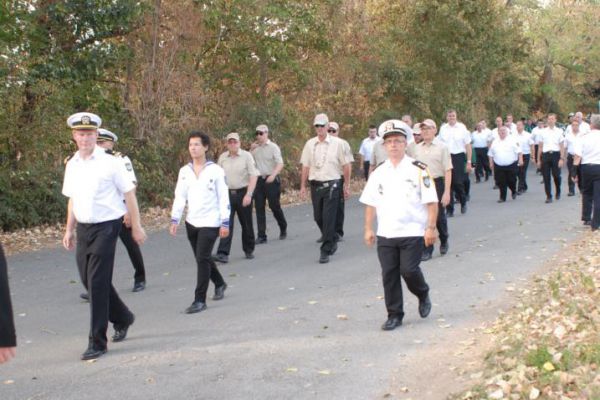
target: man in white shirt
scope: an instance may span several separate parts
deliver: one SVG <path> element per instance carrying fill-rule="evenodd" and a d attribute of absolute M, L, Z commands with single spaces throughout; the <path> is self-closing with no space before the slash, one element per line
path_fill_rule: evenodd
<path fill-rule="evenodd" d="M 527 132 L 523 121 L 518 121 L 516 125 L 517 127 L 517 132 L 514 136 L 514 140 L 518 142 L 521 148 L 523 157 L 523 163 L 519 168 L 517 190 L 517 194 L 521 194 L 527 191 L 528 187 L 526 180 L 527 176 L 527 171 L 530 160 L 531 154 L 534 150 L 534 144 L 531 133 Z"/>
<path fill-rule="evenodd" d="M 600 114 L 592 114 L 590 121 L 590 132 L 582 137 L 576 142 L 574 151 L 575 155 L 574 163 L 575 167 L 580 166 L 581 170 L 582 184 L 582 219 L 585 225 L 591 225 L 592 231 L 596 231 L 600 226 Z M 577 172 L 572 174 L 577 177 Z"/>
<path fill-rule="evenodd" d="M 575 147 L 576 143 L 585 133 L 580 132 L 580 128 L 579 121 L 574 117 L 572 121 L 568 127 L 568 131 L 565 135 L 565 145 L 567 165 L 568 175 L 568 190 L 569 188 L 568 196 L 575 196 L 575 184 L 577 180 L 577 183 L 580 191 L 581 191 L 581 180 L 578 180 L 572 174 L 574 164 L 575 151 Z"/>
<path fill-rule="evenodd" d="M 509 135 L 512 135 L 516 133 L 517 131 L 516 123 L 514 123 L 513 116 L 512 114 L 507 114 L 506 118 L 506 122 L 507 123 L 503 124 L 509 128 Z"/>
<path fill-rule="evenodd" d="M 531 134 L 532 132 L 532 138 L 534 142 L 534 151 L 532 155 L 534 162 L 536 166 L 536 174 L 541 174 L 541 170 L 538 166 L 539 158 L 538 160 L 539 143 L 541 132 L 545 127 L 545 122 L 543 119 L 539 119 L 536 126 L 532 129 Z"/>
<path fill-rule="evenodd" d="M 514 140 L 508 137 L 509 132 L 508 127 L 504 126 L 498 129 L 499 138 L 492 143 L 488 152 L 489 159 L 494 175 L 495 180 L 500 192 L 498 203 L 502 203 L 506 201 L 507 191 L 507 186 L 511 191 L 513 201 L 517 197 L 516 182 L 518 168 L 523 164 L 522 151 L 520 145 Z"/>
<path fill-rule="evenodd" d="M 367 180 L 369 175 L 371 155 L 373 150 L 373 146 L 380 140 L 377 136 L 377 129 L 374 125 L 370 125 L 368 132 L 368 137 L 363 140 L 360 145 L 359 152 L 361 159 L 361 164 L 363 168 L 365 180 Z"/>
<path fill-rule="evenodd" d="M 465 174 L 468 176 L 472 169 L 471 162 L 472 157 L 471 136 L 465 125 L 457 121 L 457 114 L 455 110 L 449 110 L 446 116 L 448 122 L 441 126 L 438 139 L 447 146 L 450 152 L 453 166 L 452 173 L 452 191 L 461 205 L 461 214 L 467 213 L 467 199 L 464 186 Z M 452 199 L 447 207 L 448 217 L 454 216 L 454 203 Z"/>
<path fill-rule="evenodd" d="M 498 131 L 500 127 L 504 126 L 503 120 L 501 116 L 497 116 L 499 117 L 496 117 L 495 122 L 496 127 L 495 128 L 491 130 L 491 137 L 490 142 L 492 142 L 499 137 Z"/>
<path fill-rule="evenodd" d="M 485 181 L 488 181 L 491 171 L 487 154 L 490 139 L 489 130 L 484 130 L 484 124 L 480 121 L 476 126 L 476 130 L 472 132 L 472 143 L 476 158 L 476 167 L 475 169 L 476 183 L 480 182 L 485 172 Z"/>
<path fill-rule="evenodd" d="M 559 201 L 561 194 L 561 171 L 564 161 L 564 140 L 563 131 L 555 125 L 556 121 L 556 114 L 550 113 L 547 118 L 548 125 L 545 129 L 541 131 L 539 139 L 538 161 L 538 167 L 542 169 L 543 178 L 546 196 L 546 203 L 552 203 L 552 189 L 550 179 L 552 174 L 556 190 L 555 199 Z"/>
<path fill-rule="evenodd" d="M 579 132 L 583 134 L 584 134 L 588 133 L 591 129 L 589 124 L 583 119 L 583 113 L 579 111 L 578 112 L 574 114 L 573 118 L 570 120 L 570 124 L 567 127 L 565 131 L 565 135 L 571 132 L 572 129 L 571 124 L 573 121 L 577 121 L 579 124 Z"/>

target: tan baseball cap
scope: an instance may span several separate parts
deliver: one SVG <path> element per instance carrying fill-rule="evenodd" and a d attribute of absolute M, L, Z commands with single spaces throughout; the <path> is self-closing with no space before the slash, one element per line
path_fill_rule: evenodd
<path fill-rule="evenodd" d="M 321 114 L 317 114 L 314 119 L 313 125 L 322 125 L 324 126 L 328 124 L 329 122 L 328 116 L 326 114 L 322 113 Z"/>
<path fill-rule="evenodd" d="M 239 142 L 240 140 L 239 134 L 236 132 L 231 132 L 226 136 L 226 140 L 228 141 L 232 139 L 233 139 Z"/>
<path fill-rule="evenodd" d="M 430 119 L 425 119 L 425 120 L 421 122 L 421 126 L 424 125 L 428 126 L 429 127 L 433 127 L 431 128 L 437 129 L 437 125 L 436 125 L 435 121 L 434 121 Z"/>

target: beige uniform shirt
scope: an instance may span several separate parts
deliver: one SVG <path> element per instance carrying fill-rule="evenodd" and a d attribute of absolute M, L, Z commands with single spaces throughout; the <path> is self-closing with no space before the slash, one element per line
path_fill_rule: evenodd
<path fill-rule="evenodd" d="M 350 163 L 354 162 L 354 156 L 353 156 L 351 148 L 349 144 L 346 140 L 339 138 L 337 138 L 343 142 L 343 144 L 344 156 L 346 160 L 346 163 Z M 339 171 L 340 176 L 343 176 L 343 166 L 340 166 Z"/>
<path fill-rule="evenodd" d="M 426 164 L 433 179 L 437 178 L 444 177 L 446 171 L 453 168 L 450 154 L 447 147 L 440 143 L 436 144 L 436 143 L 427 144 L 424 142 L 417 144 L 413 142 L 407 147 L 407 154 L 411 157 Z"/>
<path fill-rule="evenodd" d="M 218 164 L 224 169 L 227 185 L 229 189 L 240 189 L 248 186 L 250 177 L 259 175 L 259 171 L 256 167 L 254 159 L 250 153 L 239 148 L 237 156 L 230 156 L 229 152 L 227 151 L 221 154 L 218 160 Z"/>
<path fill-rule="evenodd" d="M 309 180 L 313 181 L 327 181 L 339 179 L 341 178 L 340 170 L 342 170 L 343 166 L 349 163 L 344 150 L 344 145 L 341 139 L 328 135 L 321 143 L 317 137 L 313 137 L 307 141 L 302 152 L 300 163 L 305 167 L 309 167 Z"/>
<path fill-rule="evenodd" d="M 265 144 L 256 146 L 251 152 L 255 160 L 257 168 L 261 176 L 266 176 L 270 175 L 278 164 L 284 164 L 279 146 L 269 140 Z"/>
<path fill-rule="evenodd" d="M 387 160 L 387 153 L 384 145 L 383 140 L 379 141 L 373 145 L 373 147 L 371 155 L 370 164 L 371 166 L 376 167 L 383 163 L 383 162 Z"/>

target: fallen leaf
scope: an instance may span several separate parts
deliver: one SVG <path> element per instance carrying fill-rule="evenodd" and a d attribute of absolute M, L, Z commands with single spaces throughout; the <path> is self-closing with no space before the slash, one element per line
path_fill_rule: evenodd
<path fill-rule="evenodd" d="M 8 379 L 10 380 L 6 380 L 2 383 L 7 385 L 14 384 L 14 380 L 12 380 Z"/>
<path fill-rule="evenodd" d="M 543 369 L 550 372 L 555 370 L 555 369 L 554 365 L 550 362 L 545 362 L 543 366 Z"/>
<path fill-rule="evenodd" d="M 319 301 L 311 300 L 307 302 L 309 303 L 307 304 L 314 305 L 318 303 L 318 302 Z"/>
<path fill-rule="evenodd" d="M 330 375 L 331 373 L 331 371 L 327 369 L 323 370 L 319 370 L 318 373 L 322 375 Z"/>
<path fill-rule="evenodd" d="M 344 314 L 338 314 L 337 317 L 338 320 L 348 320 L 348 316 Z"/>
<path fill-rule="evenodd" d="M 539 398 L 540 394 L 540 390 L 534 387 L 532 387 L 529 393 L 529 399 L 531 400 L 535 400 Z"/>
<path fill-rule="evenodd" d="M 286 369 L 286 372 L 291 373 L 293 373 L 298 372 L 298 368 L 294 367 L 290 367 Z"/>

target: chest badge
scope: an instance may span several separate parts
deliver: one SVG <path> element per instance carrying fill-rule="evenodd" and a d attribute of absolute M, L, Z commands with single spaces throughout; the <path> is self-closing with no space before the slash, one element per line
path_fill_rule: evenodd
<path fill-rule="evenodd" d="M 431 185 L 431 178 L 427 175 L 423 177 L 423 183 L 426 188 L 429 188 Z"/>
<path fill-rule="evenodd" d="M 381 195 L 383 195 L 383 187 L 380 183 L 378 186 L 378 193 Z"/>

